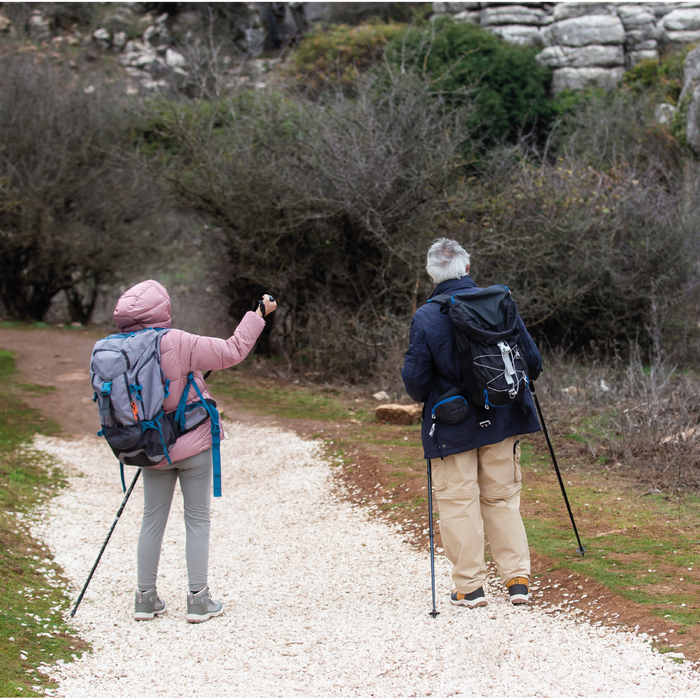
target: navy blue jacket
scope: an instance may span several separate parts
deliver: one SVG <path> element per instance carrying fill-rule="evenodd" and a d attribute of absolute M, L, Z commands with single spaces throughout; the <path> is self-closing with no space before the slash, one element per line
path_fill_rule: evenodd
<path fill-rule="evenodd" d="M 500 442 L 508 437 L 540 431 L 540 427 L 530 390 L 526 390 L 525 400 L 527 416 L 519 403 L 489 410 L 490 427 L 481 428 L 474 408 L 465 419 L 456 424 L 449 425 L 437 422 L 433 436 L 429 435 L 433 422 L 430 415 L 439 396 L 458 384 L 460 376 L 452 323 L 448 316 L 441 313 L 439 304 L 427 303 L 416 311 L 411 326 L 409 345 L 401 375 L 407 392 L 414 401 L 425 403 L 423 410 L 422 439 L 426 459 L 443 457 Z M 541 358 L 537 348 L 521 319 L 518 319 L 521 339 L 520 348 L 528 367 L 529 379 L 536 380 L 541 371 Z M 457 280 L 449 280 L 438 285 L 431 296 L 479 290 L 469 275 Z"/>

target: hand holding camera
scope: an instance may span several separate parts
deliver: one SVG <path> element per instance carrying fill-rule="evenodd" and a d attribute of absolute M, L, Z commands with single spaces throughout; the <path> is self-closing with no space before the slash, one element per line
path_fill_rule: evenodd
<path fill-rule="evenodd" d="M 277 304 L 274 298 L 267 294 L 263 294 L 262 300 L 255 301 L 256 305 L 255 312 L 256 313 L 263 318 L 272 313 L 277 308 Z"/>

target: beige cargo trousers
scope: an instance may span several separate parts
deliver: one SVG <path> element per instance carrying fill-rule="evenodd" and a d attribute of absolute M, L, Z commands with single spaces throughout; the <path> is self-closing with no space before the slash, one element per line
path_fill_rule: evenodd
<path fill-rule="evenodd" d="M 520 445 L 517 437 L 509 437 L 501 442 L 454 455 L 431 460 L 432 481 L 439 511 L 440 531 L 446 556 L 453 565 L 452 576 L 457 592 L 469 594 L 482 586 L 487 574 L 484 550 L 484 530 L 488 539 L 501 580 L 504 584 L 512 578 L 519 576 L 530 578 L 530 559 L 526 533 L 519 511 L 521 486 Z"/>

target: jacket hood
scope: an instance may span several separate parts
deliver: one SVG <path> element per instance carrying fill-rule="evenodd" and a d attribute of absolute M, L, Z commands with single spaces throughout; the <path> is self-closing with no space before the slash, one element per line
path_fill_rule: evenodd
<path fill-rule="evenodd" d="M 137 284 L 122 294 L 116 305 L 113 315 L 117 327 L 120 331 L 131 332 L 151 327 L 166 328 L 171 328 L 171 305 L 170 298 L 165 288 L 155 280 L 147 280 Z"/>

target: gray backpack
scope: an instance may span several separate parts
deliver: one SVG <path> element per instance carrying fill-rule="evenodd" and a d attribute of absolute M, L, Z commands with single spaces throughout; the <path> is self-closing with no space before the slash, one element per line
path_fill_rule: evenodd
<path fill-rule="evenodd" d="M 168 451 L 177 439 L 174 419 L 163 413 L 163 402 L 169 391 L 169 381 L 164 378 L 160 364 L 160 339 L 170 329 L 158 329 L 148 328 L 137 332 L 116 334 L 98 341 L 93 350 L 91 365 L 91 379 L 99 409 L 102 429 L 97 435 L 103 434 L 120 463 L 143 467 L 155 465 L 166 459 L 170 462 Z"/>
<path fill-rule="evenodd" d="M 95 394 L 94 399 L 98 404 L 102 428 L 97 435 L 104 436 L 122 467 L 122 485 L 125 490 L 123 464 L 144 467 L 155 466 L 165 459 L 171 464 L 169 450 L 180 436 L 194 429 L 209 419 L 211 423 L 213 458 L 213 484 L 215 497 L 221 495 L 220 438 L 220 422 L 214 399 L 205 399 L 190 372 L 176 411 L 165 413 L 163 407 L 164 400 L 169 394 L 170 380 L 165 378 L 161 368 L 161 338 L 171 329 L 147 328 L 136 332 L 114 334 L 98 341 L 94 346 L 91 362 L 91 379 Z M 192 387 L 200 399 L 192 404 L 186 403 Z"/>

